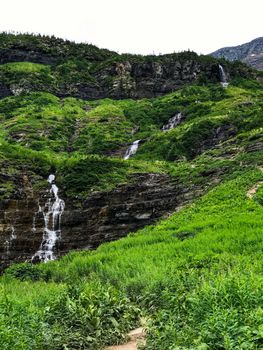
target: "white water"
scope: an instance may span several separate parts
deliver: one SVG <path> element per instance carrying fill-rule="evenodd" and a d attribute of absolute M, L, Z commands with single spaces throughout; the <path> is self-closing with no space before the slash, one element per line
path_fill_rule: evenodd
<path fill-rule="evenodd" d="M 229 83 L 228 83 L 226 74 L 223 67 L 221 66 L 223 65 L 219 65 L 220 77 L 221 81 L 220 81 L 222 86 L 225 88 L 228 87 Z"/>
<path fill-rule="evenodd" d="M 126 160 L 128 159 L 135 154 L 136 154 L 137 150 L 138 150 L 139 144 L 141 140 L 138 140 L 134 141 L 132 145 L 128 148 L 125 154 L 124 159 Z"/>
<path fill-rule="evenodd" d="M 48 199 L 43 208 L 39 207 L 39 211 L 38 212 L 43 214 L 44 222 L 44 230 L 43 235 L 42 242 L 38 251 L 33 255 L 32 260 L 37 259 L 41 261 L 46 262 L 50 260 L 54 260 L 55 258 L 54 250 L 56 242 L 61 236 L 61 216 L 65 208 L 65 204 L 63 200 L 59 198 L 58 194 L 59 190 L 55 183 L 55 175 L 51 174 L 47 180 L 51 186 L 50 193 L 53 197 Z M 33 218 L 33 232 L 35 229 L 35 222 Z"/>
<path fill-rule="evenodd" d="M 180 124 L 183 117 L 183 114 L 180 112 L 176 114 L 168 120 L 167 124 L 163 125 L 162 130 L 163 131 L 165 132 L 176 127 L 176 126 Z"/>
<path fill-rule="evenodd" d="M 11 233 L 9 239 L 6 240 L 4 245 L 6 249 L 7 254 L 11 253 L 10 252 L 10 247 L 11 247 L 13 242 L 17 237 L 15 233 L 15 229 L 13 225 L 11 225 Z"/>
<path fill-rule="evenodd" d="M 51 184 L 52 184 L 52 183 L 55 179 L 55 175 L 51 174 L 50 174 L 47 181 Z"/>

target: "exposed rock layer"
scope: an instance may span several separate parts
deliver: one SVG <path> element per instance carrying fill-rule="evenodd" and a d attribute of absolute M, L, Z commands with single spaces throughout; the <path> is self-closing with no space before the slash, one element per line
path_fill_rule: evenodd
<path fill-rule="evenodd" d="M 200 188 L 194 186 L 187 188 L 179 184 L 174 184 L 168 175 L 156 174 L 138 174 L 132 176 L 130 184 L 120 185 L 114 190 L 107 192 L 94 192 L 80 206 L 65 198 L 66 205 L 61 224 L 62 236 L 57 245 L 56 252 L 59 256 L 73 249 L 93 249 L 103 242 L 115 240 L 154 222 L 170 211 L 174 211 L 182 205 L 191 200 L 202 192 Z M 9 265 L 11 261 L 20 262 L 31 259 L 32 255 L 38 250 L 41 243 L 44 225 L 43 215 L 39 210 L 39 205 L 43 206 L 51 194 L 48 190 L 38 195 L 23 188 L 22 194 L 16 199 L 12 199 L 0 202 L 0 257 L 2 264 L 1 269 Z M 11 239 L 13 231 L 16 237 Z"/>

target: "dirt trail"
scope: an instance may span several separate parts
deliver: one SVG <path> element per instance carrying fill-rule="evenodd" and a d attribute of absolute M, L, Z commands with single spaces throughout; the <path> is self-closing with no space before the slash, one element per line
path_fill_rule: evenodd
<path fill-rule="evenodd" d="M 261 181 L 257 183 L 251 188 L 247 191 L 246 196 L 251 199 L 253 198 L 257 191 L 259 187 L 263 185 L 263 181 Z"/>
<path fill-rule="evenodd" d="M 251 188 L 247 191 L 246 196 L 251 199 L 253 198 L 257 191 L 259 187 L 261 187 L 263 185 L 263 181 L 260 181 L 258 182 Z M 263 172 L 263 166 L 258 166 L 258 169 Z"/>
<path fill-rule="evenodd" d="M 105 348 L 105 350 L 137 350 L 140 343 L 141 344 L 145 344 L 145 335 L 144 331 L 142 327 L 136 329 L 131 331 L 128 335 L 130 340 L 126 343 L 121 345 L 116 345 Z"/>

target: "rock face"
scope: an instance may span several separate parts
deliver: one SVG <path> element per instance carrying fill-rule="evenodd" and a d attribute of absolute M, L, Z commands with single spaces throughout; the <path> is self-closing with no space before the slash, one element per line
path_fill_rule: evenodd
<path fill-rule="evenodd" d="M 253 67 L 259 70 L 263 70 L 263 36 L 242 45 L 222 48 L 210 54 L 216 58 L 224 58 L 230 61 L 240 60 L 241 61 L 248 64 Z"/>
<path fill-rule="evenodd" d="M 196 54 L 190 54 L 188 59 L 181 59 L 175 56 L 171 55 L 164 56 L 160 58 L 160 62 L 156 62 L 156 57 L 149 58 L 146 62 L 140 62 L 136 59 L 132 57 L 125 60 L 117 59 L 96 68 L 92 75 L 92 82 L 82 77 L 76 82 L 68 81 L 64 81 L 61 76 L 52 75 L 46 80 L 41 76 L 33 73 L 19 76 L 14 76 L 10 81 L 6 74 L 0 72 L 0 77 L 2 82 L 0 86 L 0 98 L 34 91 L 48 91 L 60 97 L 77 97 L 86 100 L 93 99 L 112 98 L 116 99 L 133 98 L 137 99 L 144 98 L 150 98 L 162 95 L 176 90 L 190 83 L 198 82 L 201 77 L 205 77 L 209 81 L 215 82 L 220 80 L 217 63 L 213 62 L 206 64 L 202 64 Z M 36 56 L 28 57 L 20 56 L 15 52 L 14 57 L 10 57 L 11 62 L 17 59 L 32 59 L 32 62 L 37 63 L 47 60 Z"/>
<path fill-rule="evenodd" d="M 66 203 L 61 222 L 62 237 L 57 243 L 55 254 L 60 255 L 74 249 L 93 249 L 103 242 L 115 240 L 154 222 L 170 211 L 174 211 L 203 192 L 197 187 L 186 188 L 181 185 L 173 183 L 168 175 L 154 174 L 136 174 L 131 176 L 130 184 L 120 185 L 112 191 L 92 193 L 80 206 L 72 200 L 64 198 Z M 30 259 L 39 248 L 42 241 L 44 222 L 43 214 L 39 210 L 39 206 L 43 206 L 51 195 L 49 189 L 36 195 L 26 187 L 22 191 L 19 198 L 2 201 L 0 209 L 0 257 L 2 270 L 12 262 L 22 262 Z"/>
<path fill-rule="evenodd" d="M 159 62 L 155 62 L 154 58 L 146 62 L 137 62 L 133 60 L 115 63 L 100 70 L 96 74 L 97 80 L 101 82 L 101 86 L 105 86 L 107 81 L 111 80 L 109 89 L 103 93 L 114 98 L 134 98 L 153 97 L 165 94 L 178 89 L 188 83 L 198 81 L 199 77 L 202 73 L 208 77 L 208 79 L 217 81 L 217 67 L 212 65 L 204 66 L 192 57 L 181 62 L 171 55 L 172 56 L 164 58 Z"/>

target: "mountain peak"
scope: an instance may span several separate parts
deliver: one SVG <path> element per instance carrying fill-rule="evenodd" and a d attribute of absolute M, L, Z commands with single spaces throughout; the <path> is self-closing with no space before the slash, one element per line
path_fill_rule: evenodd
<path fill-rule="evenodd" d="M 247 43 L 241 45 L 222 48 L 210 54 L 216 58 L 224 58 L 231 61 L 239 60 L 259 70 L 263 70 L 263 37 L 259 37 Z"/>

